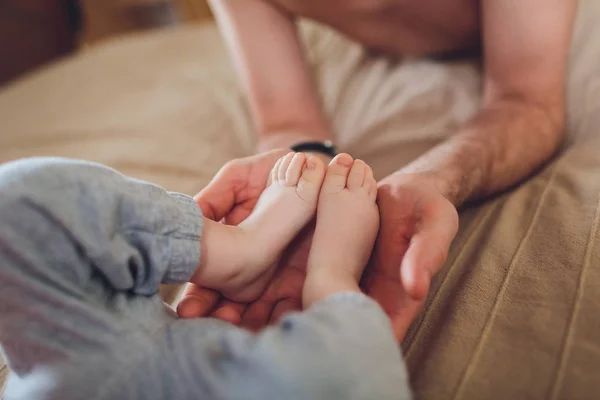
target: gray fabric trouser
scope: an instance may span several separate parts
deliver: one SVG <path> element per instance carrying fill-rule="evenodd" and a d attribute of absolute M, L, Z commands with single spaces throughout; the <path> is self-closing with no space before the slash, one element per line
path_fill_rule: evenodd
<path fill-rule="evenodd" d="M 0 165 L 0 345 L 12 373 L 5 395 L 7 399 L 373 399 L 409 399 L 406 370 L 386 316 L 375 302 L 360 294 L 342 293 L 329 297 L 305 312 L 288 315 L 277 325 L 255 334 L 214 319 L 179 320 L 167 310 L 158 294 L 159 283 L 186 283 L 199 263 L 203 219 L 199 207 L 187 196 L 167 192 L 152 184 L 128 178 L 111 169 L 92 163 L 52 158 L 34 158 Z"/>

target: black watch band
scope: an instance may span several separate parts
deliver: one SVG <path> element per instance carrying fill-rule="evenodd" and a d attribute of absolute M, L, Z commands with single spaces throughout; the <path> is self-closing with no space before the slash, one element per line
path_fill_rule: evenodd
<path fill-rule="evenodd" d="M 334 157 L 338 154 L 335 147 L 331 141 L 328 140 L 323 142 L 316 141 L 299 143 L 291 147 L 291 150 L 295 152 L 316 152 L 325 154 Z"/>

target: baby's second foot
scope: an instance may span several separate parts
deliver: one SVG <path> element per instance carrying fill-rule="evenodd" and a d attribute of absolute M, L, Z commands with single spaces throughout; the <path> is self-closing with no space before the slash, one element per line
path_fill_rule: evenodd
<path fill-rule="evenodd" d="M 253 300 L 262 293 L 274 272 L 281 253 L 306 224 L 313 218 L 326 168 L 321 160 L 313 156 L 308 157 L 302 153 L 290 153 L 278 161 L 272 170 L 268 186 L 261 195 L 251 215 L 236 227 L 228 226 L 210 221 L 205 222 L 202 247 L 205 253 L 201 266 L 192 281 L 201 285 L 219 290 L 224 295 L 232 300 L 243 301 Z"/>
<path fill-rule="evenodd" d="M 353 161 L 352 157 L 346 154 L 341 154 L 332 160 L 327 170 L 325 179 L 321 189 L 317 212 L 317 222 L 309 257 L 307 269 L 307 276 L 303 292 L 303 303 L 305 308 L 331 294 L 344 291 L 359 291 L 358 283 L 370 256 L 379 227 L 379 212 L 376 204 L 377 188 L 371 168 L 361 160 Z"/>

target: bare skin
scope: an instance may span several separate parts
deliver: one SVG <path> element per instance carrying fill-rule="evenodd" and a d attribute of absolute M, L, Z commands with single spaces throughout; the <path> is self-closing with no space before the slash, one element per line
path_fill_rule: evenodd
<path fill-rule="evenodd" d="M 269 182 L 249 216 L 237 226 L 221 224 L 205 218 L 201 244 L 201 257 L 200 264 L 189 282 L 218 290 L 230 300 L 245 301 L 258 297 L 270 281 L 279 257 L 289 243 L 314 216 L 318 205 L 318 210 L 315 236 L 311 247 L 302 301 L 305 307 L 340 292 L 360 292 L 359 282 L 372 250 L 379 224 L 379 216 L 376 204 L 377 187 L 371 168 L 361 160 L 354 161 L 348 154 L 341 154 L 331 161 L 326 170 L 320 159 L 299 153 L 290 153 L 277 161 L 270 173 Z"/>
<path fill-rule="evenodd" d="M 307 277 L 303 286 L 302 303 L 304 308 L 334 293 L 351 291 L 360 292 L 359 283 L 372 251 L 379 225 L 379 213 L 376 205 L 377 187 L 371 168 L 361 160 L 354 161 L 348 154 L 340 154 L 330 162 L 319 198 L 316 225 L 307 263 Z"/>
<path fill-rule="evenodd" d="M 458 227 L 458 209 L 462 204 L 498 193 L 527 178 L 556 152 L 564 137 L 564 89 L 567 58 L 577 0 L 325 0 L 212 0 L 211 4 L 230 48 L 249 101 L 258 133 L 259 151 L 287 147 L 299 142 L 334 138 L 308 70 L 294 24 L 299 16 L 315 19 L 338 30 L 368 47 L 394 54 L 435 55 L 477 50 L 483 54 L 484 75 L 483 100 L 479 113 L 447 140 L 407 166 L 380 181 L 378 198 L 381 226 L 373 257 L 363 280 L 365 291 L 380 302 L 392 319 L 393 326 L 400 340 L 420 310 L 427 295 L 431 278 L 442 266 Z M 250 306 L 222 302 L 213 314 L 237 322 L 259 325 L 280 314 L 277 308 L 285 310 L 298 307 L 300 295 L 296 288 L 303 277 L 291 271 L 302 271 L 307 245 L 289 248 L 285 263 L 263 295 Z M 183 316 L 204 315 L 215 303 L 212 294 L 203 307 L 181 307 Z M 207 298 L 208 293 L 191 288 L 191 299 Z"/>
<path fill-rule="evenodd" d="M 427 0 L 417 1 L 395 0 L 352 0 L 348 1 L 338 0 L 331 1 L 309 0 L 269 0 L 273 5 L 289 16 L 309 18 L 328 25 L 369 48 L 386 53 L 405 55 L 437 55 L 461 52 L 479 47 L 481 29 L 480 10 L 481 0 Z"/>
<path fill-rule="evenodd" d="M 315 156 L 308 157 L 302 153 L 289 153 L 277 161 L 271 171 L 268 185 L 262 193 L 252 213 L 242 222 L 236 226 L 221 224 L 205 217 L 201 250 L 201 265 L 192 280 L 196 284 L 218 290 L 232 300 L 241 301 L 253 300 L 261 294 L 271 279 L 282 252 L 306 224 L 314 218 L 325 173 L 325 168 L 321 160 Z"/>

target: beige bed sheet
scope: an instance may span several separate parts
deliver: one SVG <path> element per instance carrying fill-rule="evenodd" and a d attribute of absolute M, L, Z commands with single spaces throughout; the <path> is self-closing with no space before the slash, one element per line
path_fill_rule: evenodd
<path fill-rule="evenodd" d="M 416 399 L 597 399 L 600 387 L 596 379 L 600 370 L 600 227 L 600 131 L 600 24 L 600 1 L 587 0 L 580 7 L 570 64 L 568 142 L 563 153 L 533 178 L 511 192 L 461 212 L 461 227 L 447 264 L 435 280 L 426 309 L 411 328 L 403 345 Z M 251 124 L 227 57 L 214 26 L 206 25 L 158 32 L 109 41 L 34 74 L 0 91 L 0 162 L 35 155 L 56 155 L 100 161 L 138 178 L 154 181 L 169 189 L 193 194 L 203 187 L 225 161 L 253 152 Z M 380 177 L 416 157 L 449 134 L 477 110 L 480 79 L 476 63 L 464 62 L 445 64 L 415 60 L 370 59 L 360 47 L 331 32 L 314 25 L 304 25 L 303 33 L 326 109 L 333 120 L 340 148 L 370 162 Z"/>

